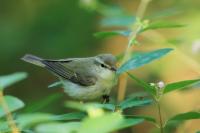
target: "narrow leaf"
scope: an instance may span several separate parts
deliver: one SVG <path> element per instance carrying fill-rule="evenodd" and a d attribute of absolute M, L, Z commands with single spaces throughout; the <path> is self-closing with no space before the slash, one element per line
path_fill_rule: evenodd
<path fill-rule="evenodd" d="M 17 72 L 19 73 L 9 74 L 11 75 L 0 76 L 0 91 L 5 88 L 11 86 L 11 85 L 16 83 L 26 78 L 27 77 L 27 73 L 23 72 Z"/>
<path fill-rule="evenodd" d="M 79 120 L 85 117 L 86 117 L 86 113 L 80 112 L 74 112 L 76 113 L 71 113 L 60 115 L 51 116 L 53 117 L 50 119 L 54 120 L 58 120 L 56 121 L 61 120 Z"/>
<path fill-rule="evenodd" d="M 131 34 L 131 31 L 105 31 L 101 32 L 98 32 L 93 35 L 98 38 L 102 38 L 111 37 L 119 35 L 127 37 L 128 36 Z"/>
<path fill-rule="evenodd" d="M 151 85 L 142 80 L 129 73 L 128 72 L 129 77 L 137 82 L 138 84 L 139 85 L 144 88 L 145 91 L 151 95 L 154 96 L 156 95 L 156 91 L 154 87 L 150 86 Z"/>
<path fill-rule="evenodd" d="M 5 110 L 11 112 L 15 111 L 24 107 L 24 103 L 19 99 L 15 97 L 11 96 L 4 96 L 4 98 L 3 96 L 4 100 L 8 107 L 8 110 Z M 6 113 L 3 107 L 2 103 L 0 103 L 0 117 L 2 117 L 6 115 Z"/>
<path fill-rule="evenodd" d="M 187 25 L 179 24 L 170 22 L 166 22 L 165 21 L 161 22 L 157 22 L 151 23 L 145 28 L 140 31 L 141 32 L 143 32 L 149 30 L 157 29 L 170 28 L 178 28 L 186 26 Z"/>
<path fill-rule="evenodd" d="M 200 80 L 200 79 L 197 79 L 193 80 L 189 80 L 181 81 L 173 83 L 167 84 L 165 88 L 164 89 L 164 93 L 167 93 L 175 90 L 179 90 L 184 88 L 195 83 L 199 82 Z"/>
<path fill-rule="evenodd" d="M 169 119 L 168 122 L 175 121 L 181 121 L 195 119 L 200 119 L 200 112 L 187 112 L 185 113 L 179 114 Z"/>
<path fill-rule="evenodd" d="M 162 57 L 174 49 L 168 48 L 164 48 L 166 49 L 161 49 L 153 51 L 143 54 L 139 55 L 135 57 L 133 57 L 123 64 L 117 71 L 118 74 L 120 74 L 127 71 L 135 69 L 144 65 L 153 61 Z"/>
<path fill-rule="evenodd" d="M 143 99 L 133 98 L 129 98 L 125 100 L 120 103 L 119 106 L 122 110 L 133 107 L 138 107 L 148 105 L 152 103 L 152 100 L 148 99 Z"/>
<path fill-rule="evenodd" d="M 101 21 L 101 25 L 104 27 L 110 27 L 115 26 L 113 27 L 118 26 L 125 26 L 126 27 L 131 25 L 135 23 L 136 22 L 136 18 L 132 16 L 120 16 L 122 17 L 118 16 L 120 17 L 109 17 L 105 18 Z"/>
<path fill-rule="evenodd" d="M 97 108 L 111 110 L 111 111 L 115 110 L 115 105 L 111 104 L 106 104 L 92 103 L 83 104 L 78 102 L 71 101 L 67 101 L 69 102 L 66 102 L 65 106 L 69 108 L 76 109 L 82 111 L 87 111 L 92 108 L 96 108 L 95 109 Z"/>
<path fill-rule="evenodd" d="M 150 14 L 151 15 L 144 18 L 149 19 L 151 19 L 149 20 L 156 19 L 164 19 L 164 18 L 173 16 L 178 15 L 184 12 L 183 11 L 183 10 L 179 8 L 177 8 L 177 5 L 176 7 L 172 7 L 167 9 L 161 10 L 158 11 L 160 12 L 156 11 L 154 12 L 156 13 Z"/>
<path fill-rule="evenodd" d="M 144 115 L 125 115 L 125 117 L 130 118 L 140 118 L 152 123 L 156 124 L 156 119 L 152 117 Z"/>

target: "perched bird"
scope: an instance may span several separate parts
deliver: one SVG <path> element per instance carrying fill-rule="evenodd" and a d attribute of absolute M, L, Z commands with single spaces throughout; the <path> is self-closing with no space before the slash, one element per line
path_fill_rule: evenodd
<path fill-rule="evenodd" d="M 116 58 L 111 54 L 101 54 L 93 57 L 83 58 L 73 58 L 54 60 L 44 59 L 37 57 L 36 56 L 27 54 L 21 59 L 25 61 L 47 69 L 59 78 L 63 84 L 64 90 L 69 96 L 75 99 L 82 100 L 90 100 L 98 98 L 102 96 L 104 102 L 109 102 L 109 94 L 111 90 L 117 83 L 118 77 L 117 79 L 116 70 L 117 70 L 116 65 Z"/>

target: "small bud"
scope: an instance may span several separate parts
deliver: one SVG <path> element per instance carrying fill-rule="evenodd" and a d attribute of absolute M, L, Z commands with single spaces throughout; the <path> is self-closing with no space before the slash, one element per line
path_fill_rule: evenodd
<path fill-rule="evenodd" d="M 163 89 L 165 87 L 165 83 L 162 81 L 161 81 L 157 83 L 157 86 L 161 89 Z"/>

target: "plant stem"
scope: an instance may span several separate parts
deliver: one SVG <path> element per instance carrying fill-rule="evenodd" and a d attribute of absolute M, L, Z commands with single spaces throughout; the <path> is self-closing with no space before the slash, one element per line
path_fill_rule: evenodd
<path fill-rule="evenodd" d="M 129 36 L 128 40 L 128 44 L 126 49 L 125 52 L 122 62 L 119 64 L 121 65 L 126 62 L 129 58 L 131 54 L 131 48 L 133 39 L 134 40 L 136 40 L 137 35 L 140 30 L 141 30 L 142 26 L 143 25 L 139 25 L 134 32 L 131 32 L 133 33 Z M 122 74 L 119 79 L 120 79 L 119 82 L 118 98 L 118 100 L 119 102 L 123 100 L 125 96 L 127 84 L 127 76 L 126 74 Z M 145 12 L 148 5 L 148 3 L 152 0 L 141 0 L 139 7 L 137 10 L 137 12 L 136 16 L 141 19 L 143 18 L 144 12 Z"/>
<path fill-rule="evenodd" d="M 159 101 L 157 101 L 156 105 L 157 103 L 157 105 L 159 117 L 160 127 L 160 132 L 163 133 L 164 133 L 163 122 L 162 118 L 161 109 Z"/>
<path fill-rule="evenodd" d="M 11 113 L 10 114 L 9 108 L 3 96 L 3 92 L 1 90 L 0 92 L 0 104 L 5 112 L 6 114 L 6 118 L 9 125 L 11 129 L 12 133 L 20 133 L 19 129 L 18 128 L 15 123 Z"/>
<path fill-rule="evenodd" d="M 137 16 L 138 17 L 142 19 L 146 10 L 146 9 L 148 5 L 151 0 L 142 0 L 137 10 L 137 14 L 136 12 Z"/>

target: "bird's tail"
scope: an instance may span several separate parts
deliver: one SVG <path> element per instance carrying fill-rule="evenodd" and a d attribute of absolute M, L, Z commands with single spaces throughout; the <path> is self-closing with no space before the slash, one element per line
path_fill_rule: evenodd
<path fill-rule="evenodd" d="M 21 58 L 22 60 L 33 64 L 41 67 L 45 67 L 45 66 L 42 62 L 43 59 L 33 55 L 27 54 L 25 56 Z"/>

